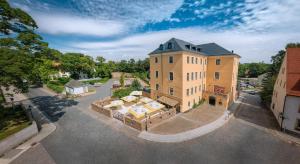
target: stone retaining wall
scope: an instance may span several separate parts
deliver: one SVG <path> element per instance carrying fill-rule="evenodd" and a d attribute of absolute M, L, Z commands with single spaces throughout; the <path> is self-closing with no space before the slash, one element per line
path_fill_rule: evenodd
<path fill-rule="evenodd" d="M 168 111 L 162 112 L 156 115 L 150 116 L 147 122 L 147 127 L 150 128 L 151 128 L 163 121 L 168 119 L 176 115 L 176 109 L 174 108 L 170 109 Z"/>
<path fill-rule="evenodd" d="M 108 109 L 106 109 L 100 106 L 93 103 L 94 104 L 91 104 L 92 109 L 108 117 L 112 118 L 112 111 Z"/>
<path fill-rule="evenodd" d="M 7 151 L 17 146 L 34 136 L 38 134 L 38 129 L 35 121 L 33 121 L 31 125 L 29 127 L 25 128 L 22 130 L 12 135 L 5 139 L 0 142 L 0 156 Z"/>

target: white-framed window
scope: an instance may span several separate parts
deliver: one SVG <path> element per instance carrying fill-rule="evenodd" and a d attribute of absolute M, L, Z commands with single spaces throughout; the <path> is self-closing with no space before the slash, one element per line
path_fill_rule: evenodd
<path fill-rule="evenodd" d="M 216 65 L 220 65 L 221 63 L 221 59 L 216 59 Z"/>
<path fill-rule="evenodd" d="M 187 81 L 189 81 L 189 73 L 187 73 Z"/>
<path fill-rule="evenodd" d="M 215 76 L 214 74 L 216 80 L 219 80 L 220 78 L 220 73 L 219 72 L 215 72 Z"/>
<path fill-rule="evenodd" d="M 188 55 L 187 57 L 187 62 L 189 65 L 189 59 L 190 59 Z"/>
<path fill-rule="evenodd" d="M 202 65 L 202 57 L 200 60 L 200 65 Z"/>
<path fill-rule="evenodd" d="M 156 84 L 156 90 L 159 90 L 159 84 Z"/>
<path fill-rule="evenodd" d="M 195 90 L 194 88 L 195 91 L 195 95 L 197 92 L 197 86 L 195 86 Z"/>
<path fill-rule="evenodd" d="M 169 80 L 173 81 L 173 72 L 169 72 Z"/>
<path fill-rule="evenodd" d="M 159 72 L 157 70 L 155 73 L 155 77 L 158 78 L 159 74 Z"/>
<path fill-rule="evenodd" d="M 171 86 L 169 89 L 169 93 L 170 95 L 174 95 L 174 90 Z"/>
<path fill-rule="evenodd" d="M 198 64 L 198 58 L 196 58 L 195 63 L 196 64 Z"/>
<path fill-rule="evenodd" d="M 193 90 L 194 88 L 192 86 L 191 91 L 191 95 L 193 95 Z"/>
<path fill-rule="evenodd" d="M 169 56 L 169 63 L 173 63 L 173 56 Z"/>
<path fill-rule="evenodd" d="M 190 107 L 190 101 L 188 101 L 188 107 Z"/>
<path fill-rule="evenodd" d="M 199 78 L 202 78 L 202 75 L 200 71 L 199 74 Z"/>
<path fill-rule="evenodd" d="M 195 72 L 195 80 L 197 80 L 198 76 L 198 72 Z"/>
<path fill-rule="evenodd" d="M 191 60 L 192 64 L 194 64 L 194 57 L 191 57 L 192 62 Z"/>
<path fill-rule="evenodd" d="M 186 89 L 186 95 L 189 96 L 189 89 Z"/>
<path fill-rule="evenodd" d="M 194 72 L 192 72 L 191 75 L 191 80 L 194 80 Z"/>

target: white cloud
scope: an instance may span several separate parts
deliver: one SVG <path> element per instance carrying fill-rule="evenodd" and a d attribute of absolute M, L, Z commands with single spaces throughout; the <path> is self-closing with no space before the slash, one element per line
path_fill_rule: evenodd
<path fill-rule="evenodd" d="M 199 44 L 211 42 L 215 42 L 220 45 L 229 50 L 233 50 L 242 56 L 241 62 L 250 62 L 261 61 L 270 62 L 270 56 L 274 55 L 276 52 L 285 47 L 285 43 L 296 41 L 300 38 L 300 34 L 288 33 L 275 33 L 263 34 L 243 33 L 243 31 L 235 30 L 231 30 L 219 32 L 210 32 L 197 27 L 193 28 L 177 29 L 165 31 L 153 32 L 131 36 L 116 41 L 100 42 L 90 42 L 72 43 L 70 46 L 78 50 L 84 50 L 92 55 L 102 55 L 107 58 L 113 60 L 117 60 L 133 58 L 145 58 L 148 54 L 159 46 L 159 44 L 164 42 L 173 37 L 179 38 L 191 42 L 195 44 Z"/>
<path fill-rule="evenodd" d="M 96 20 L 88 18 L 79 17 L 67 15 L 60 14 L 60 15 L 47 15 L 39 13 L 34 13 L 33 16 L 37 23 L 39 27 L 39 31 L 50 34 L 71 34 L 82 35 L 105 36 L 109 36 L 119 34 L 125 31 L 126 31 L 126 27 L 120 22 L 104 20 Z"/>
<path fill-rule="evenodd" d="M 171 15 L 183 4 L 183 0 L 155 0 L 147 1 L 143 0 L 127 1 L 118 1 L 96 0 L 89 0 L 89 3 L 85 0 L 72 0 L 74 6 L 76 6 L 81 13 L 100 19 L 108 19 L 125 22 L 129 27 L 135 27 L 143 25 L 150 22 L 159 22 L 171 18 Z"/>

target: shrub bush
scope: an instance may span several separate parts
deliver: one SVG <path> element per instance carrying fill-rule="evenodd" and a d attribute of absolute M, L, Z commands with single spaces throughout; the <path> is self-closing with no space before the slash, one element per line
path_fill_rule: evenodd
<path fill-rule="evenodd" d="M 113 92 L 113 97 L 117 98 L 121 98 L 129 95 L 133 90 L 132 88 L 121 88 L 123 89 L 119 89 Z"/>

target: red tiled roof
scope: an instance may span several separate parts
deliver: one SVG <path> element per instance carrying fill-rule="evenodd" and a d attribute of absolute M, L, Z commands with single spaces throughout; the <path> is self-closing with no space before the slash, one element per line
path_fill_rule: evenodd
<path fill-rule="evenodd" d="M 287 95 L 298 96 L 300 96 L 300 48 L 287 48 L 287 78 L 286 87 Z"/>

